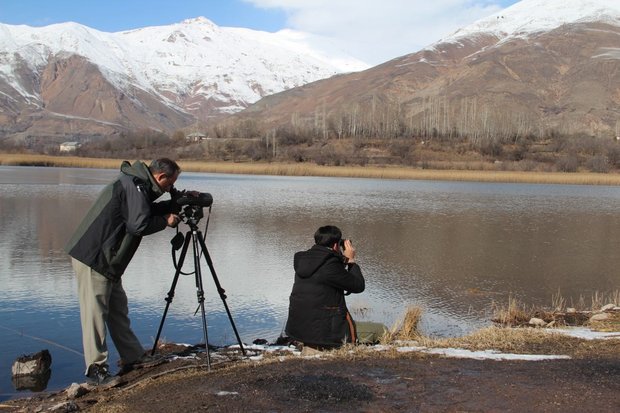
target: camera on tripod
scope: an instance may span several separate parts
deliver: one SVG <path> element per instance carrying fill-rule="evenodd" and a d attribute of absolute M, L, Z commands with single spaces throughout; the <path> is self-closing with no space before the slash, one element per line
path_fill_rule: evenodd
<path fill-rule="evenodd" d="M 211 206 L 213 202 L 213 198 L 210 193 L 194 192 L 181 191 L 175 190 L 172 194 L 173 198 L 178 206 L 183 209 L 179 216 L 188 224 L 197 224 L 204 216 L 202 208 Z"/>

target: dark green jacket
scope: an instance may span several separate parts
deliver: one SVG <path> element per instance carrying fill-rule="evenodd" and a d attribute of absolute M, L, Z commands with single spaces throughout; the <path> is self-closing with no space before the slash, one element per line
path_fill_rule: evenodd
<path fill-rule="evenodd" d="M 121 174 L 117 179 L 105 187 L 69 241 L 65 248 L 69 255 L 110 279 L 117 280 L 121 277 L 136 251 L 143 236 L 157 232 L 166 228 L 165 215 L 173 211 L 170 201 L 154 203 L 164 192 L 156 183 L 146 164 L 138 160 L 131 164 L 124 160 L 121 166 Z"/>
<path fill-rule="evenodd" d="M 289 337 L 309 345 L 324 347 L 332 347 L 339 346 L 346 342 L 351 342 L 353 338 L 347 318 L 348 312 L 345 300 L 345 291 L 351 293 L 362 293 L 365 288 L 365 281 L 360 268 L 357 264 L 353 264 L 345 266 L 342 255 L 324 246 L 314 245 L 310 250 L 299 252 L 294 255 L 295 280 L 290 298 L 288 318 L 285 331 Z"/>

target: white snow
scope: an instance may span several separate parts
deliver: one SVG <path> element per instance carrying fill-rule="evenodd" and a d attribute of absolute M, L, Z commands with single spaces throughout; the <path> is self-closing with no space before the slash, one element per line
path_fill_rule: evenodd
<path fill-rule="evenodd" d="M 429 354 L 434 354 L 452 358 L 465 358 L 481 360 L 517 360 L 534 361 L 558 359 L 570 359 L 570 356 L 564 355 L 544 355 L 522 354 L 504 353 L 493 350 L 473 351 L 465 349 L 455 348 L 436 348 L 414 347 L 399 347 L 396 351 L 403 352 L 419 352 Z"/>
<path fill-rule="evenodd" d="M 570 336 L 587 340 L 592 340 L 599 339 L 603 340 L 612 339 L 620 339 L 620 332 L 602 332 L 594 331 L 584 327 L 572 327 L 570 328 L 566 328 L 552 329 L 544 330 L 554 334 L 562 334 Z"/>
<path fill-rule="evenodd" d="M 27 95 L 13 71 L 21 59 L 33 69 L 46 65 L 50 56 L 62 54 L 77 54 L 96 64 L 110 82 L 123 89 L 130 85 L 156 95 L 170 104 L 180 106 L 181 102 L 169 101 L 164 92 L 189 97 L 198 95 L 232 103 L 228 110 L 236 111 L 264 96 L 340 73 L 367 69 L 368 65 L 337 50 L 317 50 L 312 48 L 306 36 L 290 30 L 272 33 L 236 28 L 219 27 L 203 16 L 167 26 L 150 27 L 117 33 L 102 32 L 76 23 L 56 24 L 38 28 L 21 25 L 17 26 L 0 24 L 0 75 L 12 84 L 19 93 Z"/>
<path fill-rule="evenodd" d="M 481 34 L 493 34 L 500 38 L 523 36 L 534 33 L 549 31 L 568 23 L 591 22 L 605 22 L 613 25 L 620 26 L 620 0 L 523 0 L 507 8 L 457 31 L 438 43 L 457 41 L 460 38 Z"/>
<path fill-rule="evenodd" d="M 35 70 L 46 65 L 50 56 L 78 54 L 94 63 L 111 83 L 126 91 L 129 86 L 147 91 L 176 109 L 183 107 L 189 98 L 213 99 L 222 102 L 222 111 L 235 112 L 267 95 L 342 73 L 367 69 L 368 65 L 337 49 L 326 39 L 290 30 L 271 33 L 241 28 L 219 27 L 202 16 L 166 26 L 150 27 L 115 33 L 102 32 L 73 22 L 37 27 L 0 24 L 0 76 L 29 102 L 34 103 L 39 99 L 19 79 L 15 70 L 22 63 Z M 523 0 L 510 7 L 459 30 L 436 44 L 447 42 L 458 43 L 465 37 L 487 34 L 496 35 L 500 41 L 554 29 L 566 23 L 602 21 L 620 27 L 620 0 Z M 608 49 L 597 58 L 617 59 L 620 53 L 615 49 Z"/>
<path fill-rule="evenodd" d="M 219 391 L 215 394 L 218 396 L 225 396 L 234 395 L 238 395 L 239 393 L 235 391 Z"/>

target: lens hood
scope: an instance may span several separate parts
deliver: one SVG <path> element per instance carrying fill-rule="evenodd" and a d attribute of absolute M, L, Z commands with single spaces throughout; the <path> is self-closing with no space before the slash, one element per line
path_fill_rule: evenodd
<path fill-rule="evenodd" d="M 213 196 L 209 193 L 200 193 L 196 196 L 186 193 L 180 197 L 176 199 L 177 204 L 182 205 L 187 205 L 203 207 L 207 207 L 211 206 L 213 202 Z"/>

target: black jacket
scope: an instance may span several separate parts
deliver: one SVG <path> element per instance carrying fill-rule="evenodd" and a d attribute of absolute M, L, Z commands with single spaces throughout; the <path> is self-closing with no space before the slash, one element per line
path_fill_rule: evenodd
<path fill-rule="evenodd" d="M 329 248 L 315 245 L 309 250 L 296 253 L 294 257 L 295 280 L 290 298 L 289 313 L 285 332 L 291 338 L 312 345 L 327 347 L 339 346 L 352 340 L 349 324 L 346 318 L 348 313 L 344 295 L 346 291 L 352 293 L 362 293 L 365 288 L 365 281 L 360 268 L 357 264 L 345 265 L 342 256 Z"/>
<path fill-rule="evenodd" d="M 164 192 L 157 184 L 148 168 L 143 162 L 137 161 L 132 165 L 125 160 L 121 166 L 121 174 L 117 179 L 105 187 L 69 241 L 65 248 L 69 255 L 87 265 L 99 273 L 113 280 L 120 279 L 140 244 L 142 237 L 165 229 L 167 224 L 164 215 L 174 211 L 174 207 L 170 201 L 154 203 Z"/>

